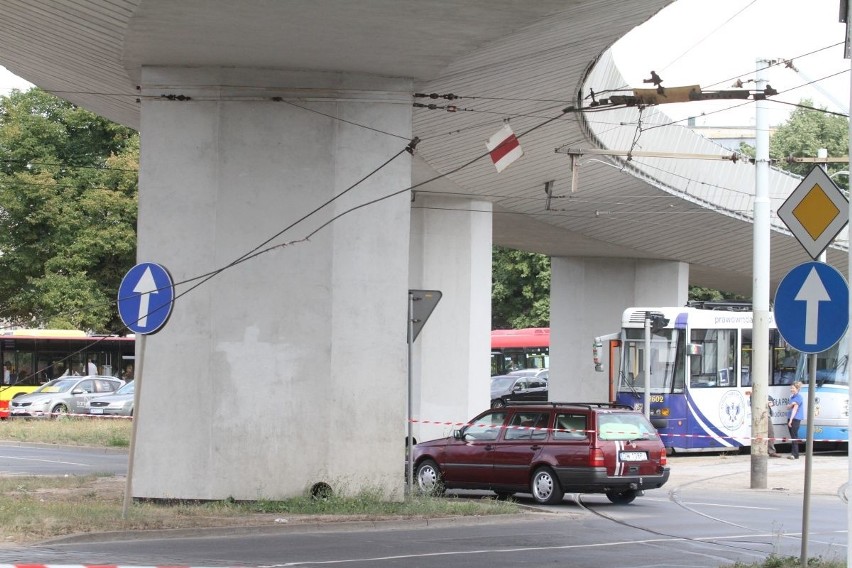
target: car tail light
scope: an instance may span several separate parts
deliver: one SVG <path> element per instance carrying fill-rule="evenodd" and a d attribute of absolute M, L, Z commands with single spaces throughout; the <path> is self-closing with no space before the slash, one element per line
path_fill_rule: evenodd
<path fill-rule="evenodd" d="M 605 466 L 604 454 L 602 450 L 598 448 L 591 448 L 589 455 L 589 462 L 590 466 L 595 467 L 601 467 Z"/>
<path fill-rule="evenodd" d="M 660 465 L 663 466 L 667 465 L 667 452 L 665 448 L 664 447 L 661 451 L 660 460 Z"/>

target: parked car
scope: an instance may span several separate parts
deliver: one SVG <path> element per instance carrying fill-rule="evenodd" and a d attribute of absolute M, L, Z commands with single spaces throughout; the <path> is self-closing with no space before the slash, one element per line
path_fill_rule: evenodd
<path fill-rule="evenodd" d="M 89 402 L 92 398 L 115 391 L 122 385 L 122 381 L 113 377 L 97 376 L 85 376 L 81 377 L 62 377 L 49 381 L 31 393 L 19 396 L 10 401 L 10 417 L 55 417 L 62 414 L 76 411 L 80 406 Z"/>
<path fill-rule="evenodd" d="M 78 408 L 77 412 L 92 415 L 127 416 L 133 416 L 134 408 L 135 381 L 131 381 L 121 387 L 113 393 L 93 398 L 86 404 L 81 404 Z"/>
<path fill-rule="evenodd" d="M 542 379 L 546 381 L 549 380 L 549 369 L 545 368 L 540 369 L 536 368 L 534 369 L 523 369 L 511 371 L 507 373 L 507 375 L 514 376 L 523 376 L 529 378 Z"/>
<path fill-rule="evenodd" d="M 543 402 L 548 400 L 548 384 L 546 380 L 538 378 L 532 378 L 522 375 L 509 374 L 491 377 L 491 408 L 502 408 L 511 402 L 524 401 L 539 401 Z"/>
<path fill-rule="evenodd" d="M 488 410 L 475 417 L 449 437 L 417 444 L 412 449 L 414 480 L 421 493 L 437 493 L 454 488 L 492 490 L 502 499 L 517 493 L 529 493 L 541 504 L 561 503 L 565 492 L 605 494 L 612 503 L 629 504 L 646 490 L 662 487 L 669 478 L 666 450 L 655 429 L 643 414 L 625 406 L 607 403 L 514 403 L 504 408 Z"/>

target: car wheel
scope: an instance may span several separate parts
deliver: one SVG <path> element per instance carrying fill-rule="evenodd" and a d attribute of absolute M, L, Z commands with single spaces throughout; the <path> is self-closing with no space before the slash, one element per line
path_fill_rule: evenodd
<path fill-rule="evenodd" d="M 533 475 L 531 482 L 531 492 L 534 498 L 538 503 L 551 505 L 559 503 L 563 500 L 564 493 L 552 469 L 548 467 L 540 467 Z"/>
<path fill-rule="evenodd" d="M 634 490 L 626 490 L 622 491 L 610 491 L 606 492 L 606 496 L 612 503 L 620 505 L 625 505 L 629 504 L 634 501 L 637 496 L 637 492 Z"/>
<path fill-rule="evenodd" d="M 440 471 L 436 463 L 432 460 L 427 459 L 420 463 L 417 467 L 415 475 L 415 480 L 420 493 L 428 495 L 441 495 L 444 491 L 443 479 Z"/>
<path fill-rule="evenodd" d="M 492 401 L 491 407 L 496 409 L 497 408 L 503 408 L 506 406 L 506 402 L 502 399 L 494 399 L 496 400 Z"/>
<path fill-rule="evenodd" d="M 64 404 L 56 404 L 51 411 L 51 418 L 57 418 L 61 416 L 67 415 L 68 411 L 68 407 Z"/>

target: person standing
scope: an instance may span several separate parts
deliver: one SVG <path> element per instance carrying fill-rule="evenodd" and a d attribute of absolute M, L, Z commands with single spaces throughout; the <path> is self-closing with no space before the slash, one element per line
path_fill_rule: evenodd
<path fill-rule="evenodd" d="M 780 457 L 776 450 L 774 430 L 772 419 L 774 402 L 770 394 L 768 397 L 768 412 L 767 435 L 767 448 L 769 457 Z"/>
<path fill-rule="evenodd" d="M 804 416 L 803 409 L 803 399 L 800 393 L 802 384 L 800 381 L 796 381 L 790 386 L 791 395 L 788 407 L 789 411 L 788 424 L 791 440 L 791 454 L 787 459 L 799 459 L 799 450 L 798 433 L 800 424 Z"/>

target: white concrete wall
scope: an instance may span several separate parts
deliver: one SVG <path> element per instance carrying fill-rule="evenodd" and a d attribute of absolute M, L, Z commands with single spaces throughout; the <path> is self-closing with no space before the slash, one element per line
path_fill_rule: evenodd
<path fill-rule="evenodd" d="M 684 263 L 650 260 L 618 259 L 567 258 L 553 257 L 552 262 L 551 303 L 551 345 L 549 398 L 553 401 L 588 401 L 603 402 L 609 399 L 608 372 L 595 372 L 592 357 L 592 345 L 594 337 L 619 331 L 623 311 L 630 306 L 683 306 L 688 298 L 688 265 Z"/>
<path fill-rule="evenodd" d="M 455 423 L 464 422 L 489 406 L 491 296 L 491 204 L 487 202 L 418 193 L 412 206 L 411 269 L 410 288 L 415 289 L 436 289 L 442 291 L 443 297 L 414 344 L 413 357 L 414 408 L 412 434 L 417 441 L 429 440 L 449 435 Z"/>
<path fill-rule="evenodd" d="M 348 493 L 375 486 L 397 497 L 402 496 L 404 447 L 399 431 L 404 422 L 406 395 L 406 326 L 410 216 L 407 192 L 346 214 L 304 241 L 312 231 L 352 207 L 411 186 L 410 154 L 405 153 L 339 200 L 270 242 L 266 241 L 360 179 L 405 147 L 412 128 L 409 81 L 310 73 L 284 73 L 265 70 L 145 68 L 143 93 L 186 94 L 192 101 L 142 100 L 138 261 L 157 261 L 169 269 L 178 285 L 173 316 L 161 332 L 148 338 L 137 419 L 139 430 L 132 484 L 134 497 L 202 499 L 272 499 L 297 495 L 319 481 Z M 205 280 L 191 280 L 226 266 L 252 250 L 286 244 Z M 289 96 L 291 87 L 316 97 L 297 103 L 321 114 L 268 98 L 276 95 Z M 396 136 L 364 129 L 358 123 Z"/>

